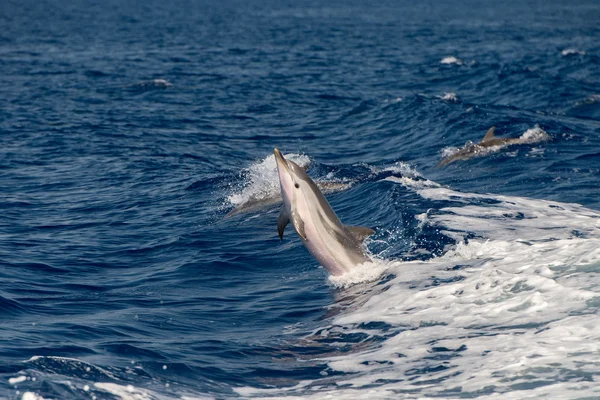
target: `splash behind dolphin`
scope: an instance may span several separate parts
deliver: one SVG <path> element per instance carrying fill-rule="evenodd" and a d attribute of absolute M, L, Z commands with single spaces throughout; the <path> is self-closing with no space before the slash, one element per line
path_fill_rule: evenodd
<path fill-rule="evenodd" d="M 278 219 L 278 232 L 281 239 L 286 226 L 291 221 L 296 231 L 311 254 L 333 275 L 341 275 L 348 271 L 355 266 L 370 260 L 363 250 L 362 241 L 375 231 L 365 227 L 352 227 L 343 225 L 317 186 L 301 167 L 290 160 L 286 160 L 278 149 L 273 149 L 277 165 L 283 202 L 283 208 Z"/>
<path fill-rule="evenodd" d="M 495 136 L 495 128 L 493 125 L 488 131 L 480 143 L 474 144 L 472 143 L 467 145 L 462 149 L 442 159 L 435 167 L 438 168 L 459 160 L 467 160 L 477 156 L 485 154 L 485 150 L 494 147 L 501 147 L 516 144 L 530 144 L 549 139 L 551 137 L 540 128 L 536 126 L 536 128 L 541 133 L 536 136 L 527 135 L 528 131 L 525 134 L 518 138 L 499 138 Z"/>

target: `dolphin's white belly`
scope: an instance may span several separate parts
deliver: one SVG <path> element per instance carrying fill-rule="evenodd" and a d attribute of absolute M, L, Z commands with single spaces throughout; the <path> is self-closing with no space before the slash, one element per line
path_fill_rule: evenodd
<path fill-rule="evenodd" d="M 317 261 L 327 269 L 333 275 L 341 275 L 348 271 L 357 264 L 367 261 L 366 257 L 355 249 L 345 247 L 337 238 L 333 230 L 340 228 L 333 221 L 329 221 L 326 216 L 318 212 L 318 207 L 308 205 L 310 204 L 319 204 L 315 200 L 311 201 L 306 201 L 309 199 L 299 199 L 296 204 L 299 215 L 303 216 L 304 226 L 304 232 L 307 240 L 302 240 L 304 244 Z M 341 232 L 339 234 L 343 235 L 345 233 Z"/>

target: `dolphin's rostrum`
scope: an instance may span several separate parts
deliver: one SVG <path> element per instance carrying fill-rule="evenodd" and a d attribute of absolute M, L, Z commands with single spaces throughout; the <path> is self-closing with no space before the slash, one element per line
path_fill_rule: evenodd
<path fill-rule="evenodd" d="M 282 240 L 285 227 L 291 222 L 306 247 L 319 263 L 325 267 L 332 275 L 341 275 L 347 272 L 355 266 L 370 260 L 363 248 L 362 241 L 374 232 L 371 228 L 344 226 L 315 183 L 300 166 L 290 160 L 286 160 L 278 149 L 273 149 L 277 165 L 283 202 L 283 207 L 277 223 L 278 233 Z"/>

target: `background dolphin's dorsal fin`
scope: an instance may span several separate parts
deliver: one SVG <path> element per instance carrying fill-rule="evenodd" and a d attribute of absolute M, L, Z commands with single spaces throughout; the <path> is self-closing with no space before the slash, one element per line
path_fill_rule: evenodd
<path fill-rule="evenodd" d="M 483 139 L 482 139 L 481 143 L 492 140 L 495 138 L 495 133 L 494 135 L 495 130 L 495 126 L 492 126 L 487 132 Z"/>
<path fill-rule="evenodd" d="M 361 243 L 369 236 L 375 233 L 376 232 L 372 229 L 367 227 L 359 226 L 346 226 L 346 227 L 351 234 Z"/>

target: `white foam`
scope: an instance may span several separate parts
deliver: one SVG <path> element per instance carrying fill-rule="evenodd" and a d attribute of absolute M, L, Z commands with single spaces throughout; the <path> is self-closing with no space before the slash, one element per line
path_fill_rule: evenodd
<path fill-rule="evenodd" d="M 451 92 L 447 92 L 442 96 L 436 96 L 439 98 L 446 101 L 453 102 L 458 102 L 459 100 L 456 94 L 456 93 Z"/>
<path fill-rule="evenodd" d="M 462 65 L 463 63 L 463 61 L 462 60 L 457 58 L 458 57 L 451 56 L 447 56 L 440 60 L 440 63 L 445 64 L 453 64 Z"/>
<path fill-rule="evenodd" d="M 545 131 L 536 124 L 533 128 L 527 130 L 519 137 L 528 143 L 536 143 L 544 141 L 550 140 L 550 137 L 546 131 Z"/>
<path fill-rule="evenodd" d="M 397 97 L 393 99 L 386 99 L 382 102 L 387 103 L 397 103 L 403 101 L 403 98 L 401 97 Z"/>
<path fill-rule="evenodd" d="M 139 389 L 131 385 L 124 386 L 113 383 L 105 382 L 98 382 L 93 385 L 99 389 L 119 397 L 122 400 L 150 400 L 160 398 L 151 395 L 149 391 L 145 390 Z"/>
<path fill-rule="evenodd" d="M 417 188 L 436 187 L 441 186 L 435 182 L 426 179 L 420 180 L 416 180 L 408 177 L 402 176 L 404 177 L 398 177 L 392 176 L 384 179 L 384 180 L 402 184 L 407 187 Z"/>
<path fill-rule="evenodd" d="M 237 206 L 245 204 L 251 201 L 266 199 L 279 196 L 280 190 L 276 163 L 274 155 L 272 154 L 263 159 L 253 164 L 243 171 L 246 181 L 244 187 L 238 192 L 231 194 L 227 199 L 231 205 Z M 304 155 L 294 154 L 287 154 L 284 156 L 302 167 L 308 166 L 311 162 L 310 158 Z"/>
<path fill-rule="evenodd" d="M 329 281 L 332 286 L 338 288 L 347 288 L 358 283 L 369 282 L 378 280 L 388 267 L 387 263 L 382 260 L 373 259 L 372 261 L 363 263 L 358 265 L 344 275 L 338 276 L 329 275 Z"/>
<path fill-rule="evenodd" d="M 376 167 L 372 167 L 372 171 L 375 173 L 384 172 L 390 172 L 413 178 L 422 178 L 422 176 L 414 167 L 407 163 L 399 161 L 391 165 L 384 167 L 380 170 Z"/>
<path fill-rule="evenodd" d="M 439 187 L 440 185 L 430 180 L 424 178 L 422 174 L 417 171 L 414 167 L 407 163 L 403 162 L 396 162 L 395 164 L 379 169 L 375 167 L 371 167 L 373 174 L 376 175 L 382 172 L 392 172 L 395 176 L 389 176 L 383 179 L 384 180 L 400 183 L 408 187 L 418 188 L 429 187 Z"/>
<path fill-rule="evenodd" d="M 171 83 L 165 79 L 155 79 L 152 81 L 155 85 L 164 87 L 168 87 L 172 86 L 172 83 Z"/>
<path fill-rule="evenodd" d="M 441 157 L 444 158 L 450 157 L 462 149 L 459 148 L 450 146 L 443 149 L 442 149 L 441 153 Z M 465 143 L 465 147 L 469 145 L 473 145 L 473 142 L 469 141 L 466 145 Z"/>
<path fill-rule="evenodd" d="M 21 400 L 44 400 L 44 398 L 43 397 L 36 394 L 37 393 L 29 392 L 24 392 L 22 397 Z"/>
<path fill-rule="evenodd" d="M 101 390 L 110 394 L 116 396 L 122 400 L 159 400 L 170 399 L 193 400 L 214 400 L 214 397 L 202 394 L 184 395 L 176 395 L 172 396 L 164 393 L 157 393 L 148 389 L 141 389 L 132 385 L 123 385 L 107 382 L 98 382 L 93 385 L 96 389 Z"/>
<path fill-rule="evenodd" d="M 454 201 L 452 206 L 429 211 L 418 220 L 451 234 L 459 242 L 442 256 L 426 261 L 389 261 L 385 271 L 392 277 L 385 287 L 351 309 L 334 317 L 330 324 L 348 334 L 363 332 L 387 337 L 375 345 L 360 346 L 354 351 L 318 359 L 326 364 L 328 378 L 298 382 L 295 387 L 268 390 L 243 387 L 237 392 L 247 397 L 281 397 L 353 399 L 358 398 L 382 399 L 408 397 L 476 397 L 481 399 L 564 398 L 599 397 L 600 351 L 600 213 L 578 205 L 516 197 L 462 193 L 438 186 L 415 185 L 401 178 L 390 177 L 389 181 L 396 181 L 432 201 Z M 373 322 L 387 323 L 385 332 L 363 328 Z M 344 373 L 332 379 L 331 372 Z"/>
<path fill-rule="evenodd" d="M 580 55 L 584 55 L 587 53 L 584 51 L 573 48 L 568 48 L 563 50 L 562 50 L 561 54 L 563 55 L 561 56 Z"/>
<path fill-rule="evenodd" d="M 126 88 L 137 90 L 145 90 L 160 89 L 164 89 L 173 86 L 173 84 L 165 79 L 159 78 L 150 80 L 142 81 L 126 86 Z"/>
<path fill-rule="evenodd" d="M 27 377 L 25 376 L 20 376 L 16 377 L 10 378 L 8 380 L 9 384 L 13 385 L 16 384 L 23 382 L 27 380 Z"/>

